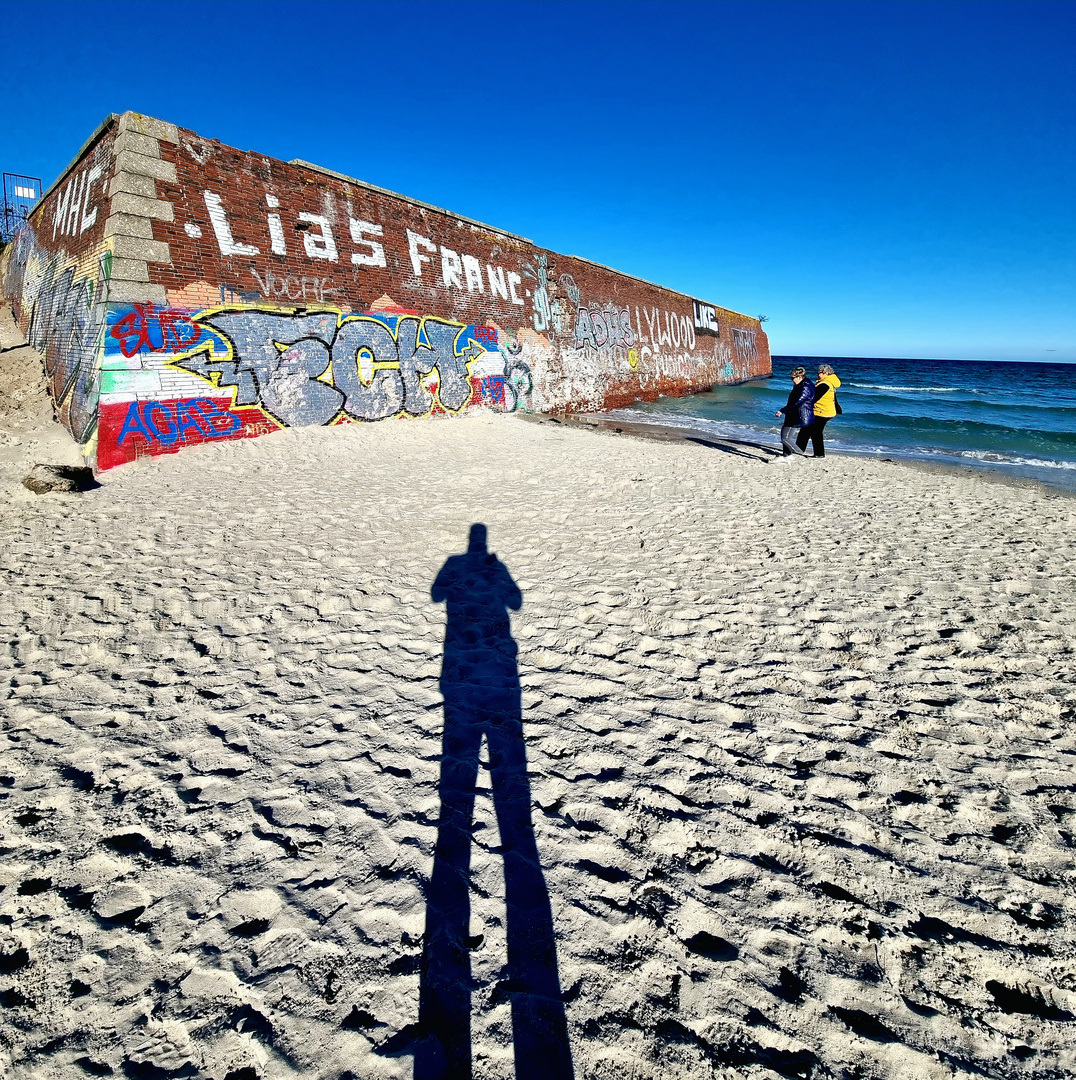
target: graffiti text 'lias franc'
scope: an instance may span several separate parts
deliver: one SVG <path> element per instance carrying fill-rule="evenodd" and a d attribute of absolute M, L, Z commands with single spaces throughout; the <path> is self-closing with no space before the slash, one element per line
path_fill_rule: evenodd
<path fill-rule="evenodd" d="M 406 233 L 411 267 L 416 279 L 423 276 L 424 264 L 439 262 L 439 284 L 446 288 L 498 297 L 515 305 L 524 305 L 526 300 L 517 293 L 523 279 L 520 274 L 491 263 L 482 264 L 473 254 L 459 252 L 408 229 Z M 311 259 L 339 262 L 340 254 L 333 224 L 335 211 L 330 214 L 297 213 L 294 229 L 301 234 L 304 255 Z M 349 253 L 353 265 L 382 268 L 387 266 L 385 247 L 379 238 L 384 238 L 384 226 L 352 217 L 348 212 L 348 235 L 358 250 Z M 263 249 L 256 244 L 236 241 L 221 195 L 205 190 L 203 198 L 221 255 L 260 255 Z M 266 223 L 272 254 L 284 256 L 289 253 L 282 216 L 278 213 L 269 213 Z M 266 297 L 285 295 L 297 299 L 286 288 L 285 279 L 274 279 L 271 271 L 265 279 L 257 278 Z M 275 210 L 281 208 L 277 196 L 266 195 L 267 205 Z"/>

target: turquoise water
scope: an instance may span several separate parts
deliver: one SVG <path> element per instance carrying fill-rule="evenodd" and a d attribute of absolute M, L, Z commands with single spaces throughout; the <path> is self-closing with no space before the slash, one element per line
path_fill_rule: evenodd
<path fill-rule="evenodd" d="M 622 419 L 668 424 L 726 437 L 779 446 L 779 424 L 773 412 L 784 404 L 791 386 L 788 369 L 802 363 L 813 380 L 819 362 L 829 362 L 843 383 L 837 395 L 844 412 L 829 423 L 825 433 L 827 452 L 918 459 L 991 470 L 1034 479 L 1069 492 L 1076 492 L 1076 365 L 1058 364 L 775 356 L 772 377 L 682 398 L 664 398 L 614 411 Z"/>

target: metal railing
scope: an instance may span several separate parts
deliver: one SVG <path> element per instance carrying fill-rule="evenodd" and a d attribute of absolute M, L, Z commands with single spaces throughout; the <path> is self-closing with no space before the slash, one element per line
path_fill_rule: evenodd
<path fill-rule="evenodd" d="M 10 241 L 26 221 L 29 215 L 39 202 L 42 194 L 42 184 L 40 179 L 4 172 L 3 177 L 3 203 L 0 209 L 0 242 L 6 243 Z"/>

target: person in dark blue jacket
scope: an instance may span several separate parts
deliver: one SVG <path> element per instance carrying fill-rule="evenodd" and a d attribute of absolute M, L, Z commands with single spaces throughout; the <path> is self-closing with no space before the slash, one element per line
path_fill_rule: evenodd
<path fill-rule="evenodd" d="M 785 415 L 781 431 L 782 459 L 795 455 L 806 456 L 806 452 L 797 445 L 796 438 L 801 428 L 809 427 L 814 421 L 814 410 L 815 390 L 814 385 L 806 376 L 806 370 L 802 367 L 795 367 L 790 373 L 793 385 L 785 406 L 774 414 L 778 417 Z"/>

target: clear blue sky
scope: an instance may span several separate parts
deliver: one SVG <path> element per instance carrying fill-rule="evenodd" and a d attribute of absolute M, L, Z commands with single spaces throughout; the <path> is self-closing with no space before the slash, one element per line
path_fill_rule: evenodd
<path fill-rule="evenodd" d="M 17 2 L 4 3 L 0 168 L 53 180 L 105 114 L 134 108 L 230 144 L 285 159 L 300 157 L 522 234 L 556 251 L 576 253 L 748 314 L 766 314 L 774 353 L 1076 361 L 1076 4 L 1069 2 L 627 2 L 479 3 Z"/>

